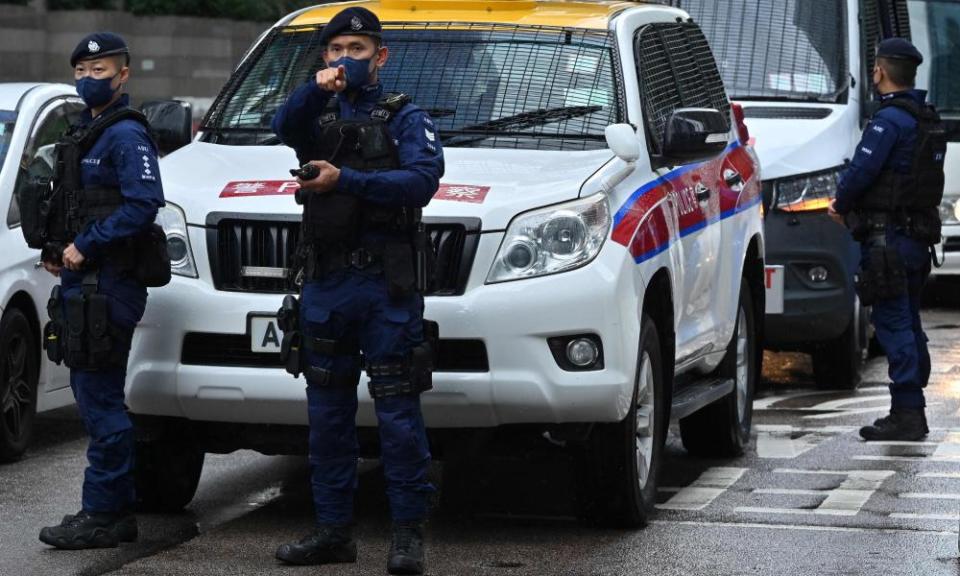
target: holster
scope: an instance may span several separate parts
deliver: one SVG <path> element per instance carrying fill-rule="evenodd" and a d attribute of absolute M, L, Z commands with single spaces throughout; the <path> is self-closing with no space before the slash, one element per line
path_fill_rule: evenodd
<path fill-rule="evenodd" d="M 368 390 L 370 395 L 373 399 L 401 395 L 418 394 L 432 389 L 432 375 L 437 363 L 439 347 L 439 326 L 435 321 L 423 320 L 423 327 L 424 341 L 411 349 L 408 356 L 403 362 L 368 365 L 366 369 L 369 377 Z M 395 377 L 402 380 L 394 382 L 373 382 L 374 377 Z"/>
<path fill-rule="evenodd" d="M 942 239 L 942 222 L 936 210 L 931 211 L 919 211 L 911 213 L 908 218 L 906 229 L 908 236 L 917 241 L 930 245 L 934 245 L 940 243 Z"/>
<path fill-rule="evenodd" d="M 48 357 L 59 364 L 58 359 L 72 369 L 93 370 L 124 367 L 127 361 L 126 342 L 122 341 L 130 335 L 124 330 L 112 324 L 109 315 L 109 303 L 107 297 L 96 292 L 96 273 L 89 273 L 84 279 L 83 290 L 63 300 L 59 286 L 54 288 L 48 303 L 48 310 L 51 320 L 44 331 Z M 60 315 L 61 301 L 65 310 L 65 316 Z"/>
<path fill-rule="evenodd" d="M 61 286 L 54 286 L 48 299 L 47 308 L 49 320 L 44 327 L 43 336 L 43 346 L 50 361 L 58 365 L 64 361 L 64 352 L 63 333 L 64 327 L 62 307 L 63 303 L 61 295 Z"/>
<path fill-rule="evenodd" d="M 885 240 L 879 239 L 871 243 L 868 261 L 866 267 L 860 269 L 855 277 L 855 288 L 862 304 L 866 306 L 872 305 L 879 301 L 898 298 L 906 292 L 907 287 L 906 270 L 899 252 L 894 248 L 886 245 Z"/>
<path fill-rule="evenodd" d="M 284 333 L 281 345 L 281 359 L 287 372 L 297 378 L 302 371 L 302 358 L 301 354 L 302 344 L 302 335 L 300 331 L 299 312 L 299 300 L 291 295 L 286 295 L 283 300 L 282 305 L 277 314 L 277 320 L 278 326 Z"/>

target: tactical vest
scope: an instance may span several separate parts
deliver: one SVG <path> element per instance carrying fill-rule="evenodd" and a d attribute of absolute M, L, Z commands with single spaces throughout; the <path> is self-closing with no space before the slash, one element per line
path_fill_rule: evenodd
<path fill-rule="evenodd" d="M 121 108 L 105 115 L 101 115 L 85 126 L 77 125 L 70 128 L 55 145 L 55 164 L 52 178 L 39 177 L 25 190 L 18 190 L 18 200 L 21 212 L 21 229 L 28 246 L 35 249 L 49 249 L 53 246 L 59 246 L 61 250 L 83 231 L 90 222 L 106 218 L 122 205 L 123 199 L 119 187 L 82 187 L 81 174 L 81 161 L 108 127 L 126 119 L 133 119 L 150 128 L 146 118 L 139 112 L 129 108 Z"/>
<path fill-rule="evenodd" d="M 883 170 L 871 188 L 864 193 L 854 206 L 854 210 L 864 212 L 937 214 L 944 190 L 944 162 L 946 151 L 946 129 L 934 107 L 926 104 L 922 105 L 910 98 L 897 97 L 886 100 L 880 108 L 893 107 L 903 109 L 917 120 L 917 139 L 909 174 L 901 174 L 888 167 Z"/>
<path fill-rule="evenodd" d="M 411 99 L 402 94 L 386 94 L 376 105 L 368 120 L 345 120 L 340 118 L 338 99 L 332 99 L 319 120 L 320 136 L 314 148 L 298 150 L 298 159 L 302 165 L 312 160 L 324 160 L 339 168 L 347 167 L 362 172 L 384 171 L 401 168 L 397 148 L 387 127 L 389 122 Z M 391 233 L 412 231 L 419 219 L 419 212 L 406 208 L 396 208 L 363 201 L 356 195 L 338 191 L 327 193 L 302 195 L 303 211 L 302 241 L 322 253 L 331 249 L 357 248 L 362 234 L 369 231 Z"/>

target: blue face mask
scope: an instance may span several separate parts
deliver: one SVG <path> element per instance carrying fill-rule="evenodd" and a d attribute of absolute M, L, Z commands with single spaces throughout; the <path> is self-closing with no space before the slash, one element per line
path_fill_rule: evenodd
<path fill-rule="evenodd" d="M 370 72 L 371 59 L 358 60 L 350 57 L 345 56 L 330 63 L 330 68 L 344 67 L 347 83 L 347 90 L 357 90 L 362 88 L 370 83 L 371 70 Z"/>
<path fill-rule="evenodd" d="M 110 78 L 96 79 L 89 77 L 84 77 L 77 80 L 76 83 L 77 92 L 84 102 L 90 108 L 95 108 L 108 104 L 118 89 L 114 90 L 111 85 L 116 76 Z"/>

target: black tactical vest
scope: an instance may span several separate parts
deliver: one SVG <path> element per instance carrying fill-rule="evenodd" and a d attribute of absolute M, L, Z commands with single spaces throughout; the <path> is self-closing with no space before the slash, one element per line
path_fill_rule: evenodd
<path fill-rule="evenodd" d="M 387 127 L 389 122 L 411 99 L 404 94 L 386 94 L 377 104 L 369 120 L 344 120 L 340 116 L 337 98 L 331 99 L 319 122 L 321 136 L 312 149 L 297 150 L 299 160 L 302 165 L 312 160 L 324 160 L 339 168 L 347 167 L 362 172 L 382 171 L 398 169 L 400 165 L 397 148 Z M 325 245 L 334 245 L 338 247 L 357 247 L 362 234 L 367 231 L 394 232 L 410 231 L 417 221 L 410 209 L 390 207 L 364 201 L 355 195 L 339 191 L 327 193 L 303 195 L 304 210 L 303 214 L 302 241 L 315 245 L 322 251 Z"/>
<path fill-rule="evenodd" d="M 927 104 L 921 105 L 910 98 L 891 98 L 882 104 L 881 109 L 892 106 L 905 110 L 917 120 L 917 138 L 910 174 L 900 174 L 888 167 L 882 171 L 872 187 L 863 194 L 854 207 L 856 211 L 891 213 L 937 213 L 943 195 L 944 185 L 944 160 L 947 146 L 946 129 L 934 107 Z"/>
<path fill-rule="evenodd" d="M 17 190 L 22 222 L 21 229 L 29 247 L 42 250 L 52 245 L 66 246 L 91 222 L 107 217 L 122 205 L 123 200 L 120 188 L 83 188 L 81 184 L 81 161 L 107 128 L 125 119 L 134 119 L 150 129 L 144 114 L 129 108 L 121 108 L 105 115 L 99 116 L 86 126 L 78 125 L 71 127 L 55 145 L 55 164 L 52 178 L 39 178 L 24 190 Z"/>

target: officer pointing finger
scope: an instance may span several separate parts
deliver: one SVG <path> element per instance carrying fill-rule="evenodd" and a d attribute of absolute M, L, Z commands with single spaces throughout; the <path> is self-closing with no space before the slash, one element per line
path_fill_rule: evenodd
<path fill-rule="evenodd" d="M 361 350 L 379 424 L 381 455 L 394 527 L 387 568 L 393 574 L 423 573 L 423 528 L 431 486 L 427 478 L 430 456 L 418 395 L 430 389 L 436 329 L 422 317 L 427 240 L 419 213 L 435 193 L 444 170 L 443 155 L 430 118 L 403 94 L 384 94 L 378 72 L 387 62 L 388 50 L 381 40 L 381 26 L 373 12 L 353 6 L 339 13 L 322 30 L 326 68 L 292 92 L 273 120 L 273 129 L 284 143 L 294 148 L 301 166 L 297 201 L 304 206 L 299 248 L 304 283 L 299 301 L 289 296 L 278 316 L 285 334 L 283 353 L 289 372 L 306 377 L 310 436 L 311 477 L 316 515 L 316 530 L 299 541 L 282 545 L 275 555 L 290 564 L 319 564 L 356 561 L 357 553 L 351 530 L 358 450 L 355 424 Z"/>

